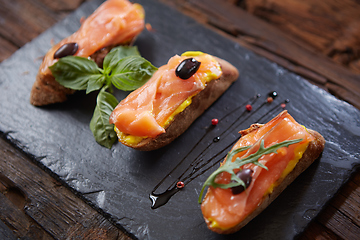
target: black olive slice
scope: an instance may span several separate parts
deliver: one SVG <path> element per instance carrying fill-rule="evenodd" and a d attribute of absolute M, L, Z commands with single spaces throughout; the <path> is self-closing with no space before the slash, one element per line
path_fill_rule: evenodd
<path fill-rule="evenodd" d="M 71 43 L 67 43 L 63 45 L 54 53 L 54 57 L 55 59 L 60 58 L 71 55 L 73 55 L 77 52 L 78 48 L 78 44 L 73 42 Z"/>
<path fill-rule="evenodd" d="M 246 188 L 249 187 L 250 184 L 252 180 L 252 176 L 253 170 L 251 169 L 242 169 L 236 174 L 245 184 Z M 245 188 L 241 185 L 234 187 L 231 188 L 232 192 L 234 195 L 239 194 L 245 190 Z"/>
<path fill-rule="evenodd" d="M 188 79 L 197 72 L 201 64 L 201 62 L 199 62 L 195 59 L 193 58 L 189 58 L 184 60 L 183 60 L 177 67 L 175 72 L 176 76 L 184 80 Z"/>

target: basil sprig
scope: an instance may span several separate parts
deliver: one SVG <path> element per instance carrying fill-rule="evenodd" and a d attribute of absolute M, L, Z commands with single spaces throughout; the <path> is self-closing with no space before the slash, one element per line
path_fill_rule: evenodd
<path fill-rule="evenodd" d="M 239 168 L 245 164 L 252 163 L 261 167 L 267 170 L 267 167 L 262 164 L 258 161 L 261 156 L 272 153 L 276 153 L 277 155 L 277 150 L 282 147 L 288 147 L 289 145 L 297 143 L 302 141 L 302 139 L 298 139 L 285 141 L 275 144 L 266 148 L 264 146 L 264 141 L 262 138 L 258 151 L 242 159 L 238 157 L 232 162 L 232 158 L 238 153 L 246 150 L 252 147 L 252 145 L 247 146 L 238 148 L 231 151 L 227 154 L 226 162 L 216 170 L 210 175 L 203 185 L 199 197 L 198 202 L 200 203 L 202 202 L 202 198 L 204 191 L 207 186 L 211 186 L 215 188 L 221 188 L 225 189 L 235 187 L 241 185 L 246 189 L 245 183 L 235 174 L 234 170 Z M 221 184 L 214 182 L 218 174 L 223 172 L 228 172 L 231 176 L 231 180 L 235 180 L 227 184 Z"/>
<path fill-rule="evenodd" d="M 157 68 L 141 56 L 136 46 L 119 46 L 111 50 L 105 57 L 103 63 L 103 68 L 98 67 L 95 62 L 86 58 L 75 56 L 68 56 L 61 58 L 53 65 L 49 67 L 53 75 L 58 82 L 65 87 L 76 90 L 86 90 L 87 94 L 93 91 L 100 90 L 97 99 L 97 101 L 93 116 L 90 123 L 90 127 L 95 139 L 100 145 L 111 148 L 116 139 L 116 134 L 113 128 L 113 125 L 109 123 L 109 116 L 118 103 L 117 99 L 110 93 L 105 90 L 111 90 L 112 85 L 121 90 L 126 91 L 131 91 L 140 87 L 149 80 Z"/>
<path fill-rule="evenodd" d="M 86 90 L 87 94 L 92 91 L 100 89 L 104 83 L 106 79 L 102 73 L 102 69 L 98 68 L 97 64 L 93 61 L 85 58 L 74 56 L 66 56 L 53 65 L 49 67 L 53 75 L 58 82 L 65 87 L 70 88 L 76 90 Z"/>
<path fill-rule="evenodd" d="M 102 88 L 99 93 L 97 97 L 97 103 L 94 111 L 93 116 L 90 122 L 90 128 L 96 140 L 99 144 L 108 148 L 111 148 L 114 142 L 116 141 L 117 137 L 112 124 L 109 124 L 109 118 L 114 108 L 117 106 L 118 102 L 116 98 L 111 94 L 105 91 L 105 88 Z"/>

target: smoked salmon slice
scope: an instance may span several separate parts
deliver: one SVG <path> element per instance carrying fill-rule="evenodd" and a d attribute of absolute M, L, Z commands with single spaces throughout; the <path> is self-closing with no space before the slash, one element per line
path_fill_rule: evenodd
<path fill-rule="evenodd" d="M 238 230 L 249 221 L 249 216 L 253 218 L 254 213 L 273 192 L 294 169 L 299 162 L 310 143 L 314 142 L 315 138 L 311 132 L 303 126 L 297 123 L 291 115 L 286 111 L 284 111 L 267 123 L 263 125 L 254 125 L 248 129 L 240 132 L 243 135 L 233 147 L 232 150 L 247 146 L 251 146 L 249 149 L 238 153 L 231 158 L 224 161 L 233 161 L 237 158 L 244 158 L 256 152 L 259 148 L 260 142 L 263 141 L 265 148 L 284 141 L 294 140 L 298 139 L 298 143 L 292 144 L 287 147 L 278 148 L 277 153 L 266 154 L 260 157 L 258 162 L 264 165 L 267 169 L 252 163 L 241 166 L 241 169 L 252 169 L 252 179 L 250 184 L 245 190 L 238 194 L 234 194 L 230 188 L 222 188 L 209 186 L 208 190 L 201 205 L 202 212 L 209 229 L 219 233 L 230 233 Z M 227 184 L 231 182 L 230 173 L 226 172 L 222 172 L 217 175 L 215 182 L 221 184 Z M 321 148 L 315 155 L 315 160 L 323 149 L 323 143 Z M 246 223 L 242 224 L 243 220 Z"/>
<path fill-rule="evenodd" d="M 124 0 L 107 0 L 101 5 L 83 22 L 78 30 L 70 36 L 62 40 L 51 48 L 44 57 L 39 69 L 36 81 L 31 92 L 30 102 L 34 105 L 39 106 L 59 102 L 66 101 L 66 95 L 74 91 L 65 88 L 56 82 L 49 68 L 58 60 L 53 56 L 61 47 L 71 43 L 76 43 L 78 47 L 73 55 L 87 58 L 90 57 L 100 65 L 106 54 L 115 46 L 128 44 L 132 42 L 136 37 L 144 28 L 144 19 L 145 15 L 144 10 L 141 5 Z"/>
<path fill-rule="evenodd" d="M 217 79 L 221 76 L 222 72 L 219 64 L 214 57 L 208 54 L 196 52 L 187 52 L 181 56 L 177 55 L 171 58 L 166 65 L 159 68 L 154 74 L 151 79 L 140 88 L 134 91 L 116 107 L 110 117 L 110 123 L 115 125 L 120 139 L 122 134 L 146 138 L 154 138 L 160 134 L 164 133 L 167 125 L 171 123 L 174 113 L 178 113 L 191 104 L 191 98 L 204 89 L 209 81 Z M 176 76 L 175 70 L 180 63 L 191 56 L 201 63 L 199 69 L 188 79 L 184 80 Z"/>

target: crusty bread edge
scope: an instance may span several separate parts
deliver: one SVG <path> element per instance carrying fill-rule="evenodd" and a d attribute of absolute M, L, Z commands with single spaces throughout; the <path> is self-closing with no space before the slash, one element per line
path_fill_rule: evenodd
<path fill-rule="evenodd" d="M 56 103 L 61 103 L 66 101 L 69 95 L 75 93 L 75 90 L 70 89 L 63 86 L 55 80 L 55 77 L 51 74 L 43 74 L 39 71 L 37 74 L 36 79 L 32 87 L 30 94 L 30 103 L 35 106 L 43 106 Z M 112 48 L 116 47 L 118 45 L 113 45 L 100 49 L 93 54 L 89 57 L 96 62 L 99 67 L 102 67 L 103 61 L 106 55 L 110 52 Z"/>
<path fill-rule="evenodd" d="M 296 165 L 294 169 L 275 187 L 274 186 L 273 192 L 263 197 L 261 204 L 249 215 L 241 222 L 237 225 L 229 229 L 225 230 L 209 227 L 210 223 L 206 218 L 205 220 L 209 228 L 213 231 L 220 234 L 229 234 L 234 233 L 238 231 L 264 210 L 272 201 L 276 199 L 285 188 L 289 185 L 304 171 L 321 155 L 325 146 L 325 140 L 321 134 L 316 131 L 310 129 L 306 129 L 315 139 L 309 143 L 307 148 L 302 157 Z"/>
<path fill-rule="evenodd" d="M 120 141 L 125 145 L 141 151 L 149 151 L 158 149 L 170 143 L 188 129 L 189 126 L 209 107 L 229 88 L 232 83 L 238 79 L 239 73 L 237 69 L 233 65 L 226 61 L 222 59 L 215 57 L 215 58 L 219 63 L 223 73 L 222 74 L 219 79 L 214 80 L 210 81 L 202 91 L 192 98 L 191 104 L 187 107 L 180 113 L 175 116 L 173 120 L 168 126 L 165 130 L 167 131 L 160 135 L 155 138 L 147 138 L 135 145 L 129 145 L 124 142 Z"/>

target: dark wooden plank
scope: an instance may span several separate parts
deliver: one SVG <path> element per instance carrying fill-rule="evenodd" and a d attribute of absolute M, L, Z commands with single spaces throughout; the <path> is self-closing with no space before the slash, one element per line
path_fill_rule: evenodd
<path fill-rule="evenodd" d="M 0 0 L 0 15 L 2 20 L 0 22 L 0 45 L 2 46 L 0 50 L 0 62 L 10 56 L 14 51 L 33 39 L 57 22 L 64 18 L 68 13 L 76 9 L 80 4 L 87 0 L 61 0 L 57 1 L 45 0 L 15 0 L 17 1 Z"/>
<path fill-rule="evenodd" d="M 42 32 L 61 19 L 61 18 L 50 11 L 44 6 L 38 3 L 38 1 L 29 0 L 10 1 L 6 1 L 2 0 L 1 2 L 0 15 L 7 20 L 1 24 L 0 35 L 15 45 L 15 46 L 20 47 L 31 40 L 36 37 Z"/>
<path fill-rule="evenodd" d="M 360 235 L 360 227 L 355 224 L 354 224 L 352 220 L 348 218 L 340 212 L 335 208 L 331 206 L 328 206 L 325 211 L 321 213 L 317 219 L 319 222 L 327 228 L 332 230 L 332 231 L 343 239 L 357 239 Z"/>
<path fill-rule="evenodd" d="M 1 221 L 0 222 L 0 239 L 9 240 L 15 240 L 17 239 L 13 234 L 11 230 Z"/>
<path fill-rule="evenodd" d="M 98 212 L 93 209 L 79 198 L 72 192 L 33 163 L 27 157 L 20 153 L 10 145 L 2 139 L 0 139 L 0 181 L 2 184 L 0 198 L 0 219 L 13 230 L 17 237 L 23 237 L 36 234 L 39 234 L 32 239 L 49 239 L 53 238 L 60 239 L 131 239 Z"/>
<path fill-rule="evenodd" d="M 247 11 L 256 16 L 262 19 L 302 41 L 314 49 L 328 56 L 341 65 L 348 66 L 352 62 L 360 59 L 360 49 L 359 45 L 360 41 L 360 19 L 359 15 L 360 9 L 360 4 L 355 0 L 345 0 L 341 1 L 333 0 L 324 1 L 302 0 L 293 0 L 289 1 L 277 0 L 245 0 L 244 5 Z M 360 69 L 354 69 L 358 74 Z"/>
<path fill-rule="evenodd" d="M 17 238 L 41 239 L 55 239 L 49 235 L 42 227 L 33 220 L 20 209 L 9 199 L 5 195 L 0 193 L 0 209 L 1 213 L 0 217 L 3 222 L 9 227 Z"/>
<path fill-rule="evenodd" d="M 311 239 L 322 240 L 334 240 L 339 239 L 339 236 L 337 235 L 329 229 L 325 227 L 317 221 L 312 221 L 314 222 L 311 222 L 305 232 L 299 238 L 299 240 L 307 240 Z"/>
<path fill-rule="evenodd" d="M 333 202 L 333 206 L 343 212 L 343 214 L 349 217 L 354 216 L 352 219 L 353 222 L 360 227 L 360 213 L 359 209 L 360 199 L 360 174 L 355 174 L 353 178 L 341 189 L 339 198 L 335 198 L 332 202 Z M 341 206 L 338 206 L 340 202 Z"/>
<path fill-rule="evenodd" d="M 325 86 L 326 89 L 332 94 L 340 99 L 342 99 L 348 102 L 353 104 L 355 107 L 360 108 L 360 105 L 358 104 L 360 100 L 360 97 L 351 93 L 346 89 L 340 85 L 331 83 L 326 83 Z"/>
<path fill-rule="evenodd" d="M 194 16 L 196 13 L 201 13 L 200 21 L 204 22 L 204 18 L 207 18 L 207 23 L 218 28 L 222 32 L 233 33 L 235 29 L 236 36 L 226 34 L 242 45 L 261 55 L 263 55 L 283 66 L 304 76 L 310 80 L 314 79 L 315 82 L 324 81 L 332 83 L 342 87 L 342 92 L 336 95 L 347 101 L 360 109 L 360 76 L 351 72 L 346 68 L 334 62 L 324 55 L 301 43 L 302 42 L 268 23 L 250 14 L 240 7 L 236 7 L 232 4 L 216 0 L 189 0 L 185 2 L 172 0 L 172 4 L 183 10 L 197 12 L 189 14 Z M 346 95 L 351 95 L 351 98 L 345 98 Z M 279 61 L 281 58 L 286 60 Z"/>
<path fill-rule="evenodd" d="M 0 61 L 7 58 L 14 51 L 28 41 L 35 37 L 42 31 L 49 27 L 58 20 L 62 19 L 79 1 L 61 0 L 57 1 L 45 0 L 32 0 L 28 1 L 22 0 L 0 0 L 1 7 L 0 14 L 6 21 L 0 21 Z M 258 53 L 263 55 L 267 54 L 267 57 L 297 73 L 308 78 L 322 87 L 328 81 L 327 77 L 318 72 L 302 66 L 301 63 L 293 62 L 284 57 L 265 48 L 256 40 L 244 34 L 236 40 Z M 217 22 L 217 18 L 208 13 L 206 14 L 201 10 L 188 1 L 165 0 L 174 4 L 178 4 L 177 7 L 198 20 L 203 23 L 207 23 L 218 27 L 222 33 L 229 35 L 236 36 L 241 35 L 239 28 L 230 23 L 224 18 Z M 305 236 L 313 236 L 305 239 L 314 239 L 317 235 L 316 239 L 335 239 L 337 235 L 333 231 L 326 227 L 327 226 L 335 229 L 334 231 L 340 233 L 346 229 L 342 224 L 334 224 L 326 223 L 327 220 L 333 222 L 336 215 L 320 221 L 316 220 L 313 227 L 309 227 L 308 231 L 306 231 Z M 339 84 L 328 83 L 326 88 L 335 95 L 341 93 L 340 99 L 351 95 L 347 89 L 343 90 L 340 80 Z M 3 195 L 11 200 L 8 206 L 18 207 L 21 201 L 13 203 L 15 194 L 0 183 L 0 192 L 9 192 Z M 352 192 L 350 195 L 359 193 L 360 174 L 357 174 L 352 180 L 357 186 L 350 185 L 349 188 Z M 359 219 L 359 209 L 354 208 L 354 213 L 349 212 L 350 219 L 345 221 L 352 221 L 356 218 Z M 355 69 L 360 67 L 359 60 L 354 60 L 349 63 L 349 67 Z M 313 48 L 301 44 L 305 42 L 298 40 L 294 43 L 302 45 L 304 49 L 313 50 Z M 244 1 L 226 0 L 231 5 L 244 3 Z M 37 14 L 42 16 L 42 22 L 38 23 Z M 333 56 L 340 54 L 341 57 L 344 53 L 340 51 Z M 38 31 L 37 34 L 32 35 L 31 31 Z M 1 139 L 0 144 L 2 150 L 3 148 L 3 142 Z M 347 101 L 352 102 L 359 101 L 357 99 Z M 27 23 L 23 21 L 31 21 L 34 23 Z M 314 232 L 319 234 L 310 235 Z M 14 151 L 10 145 L 11 152 Z M 355 206 L 350 203 L 351 208 Z M 100 224 L 103 221 L 96 221 Z M 325 212 L 330 211 L 326 208 Z M 337 210 L 341 216 L 340 210 Z M 25 35 L 20 31 L 24 31 Z M 360 105 L 353 104 L 358 107 Z M 342 211 L 347 213 L 347 210 Z M 37 230 L 37 227 L 32 227 Z M 18 38 L 25 38 L 25 40 Z M 319 222 L 325 223 L 323 225 Z M 59 183 L 56 183 L 57 187 Z M 323 215 L 328 216 L 328 214 Z"/>
<path fill-rule="evenodd" d="M 331 201 L 331 205 L 339 211 L 346 217 L 352 220 L 351 222 L 355 225 L 357 225 L 359 229 L 360 227 L 360 216 L 358 208 L 359 208 L 360 198 L 360 187 L 358 186 L 354 186 L 354 183 L 350 181 L 340 192 L 338 196 Z M 351 216 L 356 216 L 352 219 Z"/>
<path fill-rule="evenodd" d="M 13 44 L 5 39 L 4 38 L 0 38 L 0 46 L 3 46 L 0 49 L 0 62 L 1 62 L 11 56 L 18 48 L 18 47 Z"/>
<path fill-rule="evenodd" d="M 77 8 L 84 2 L 90 0 L 56 0 L 58 1 L 50 0 L 40 0 L 36 2 L 40 2 L 41 4 L 42 5 L 47 7 L 53 11 L 57 13 L 58 12 L 69 12 L 73 11 Z"/>

